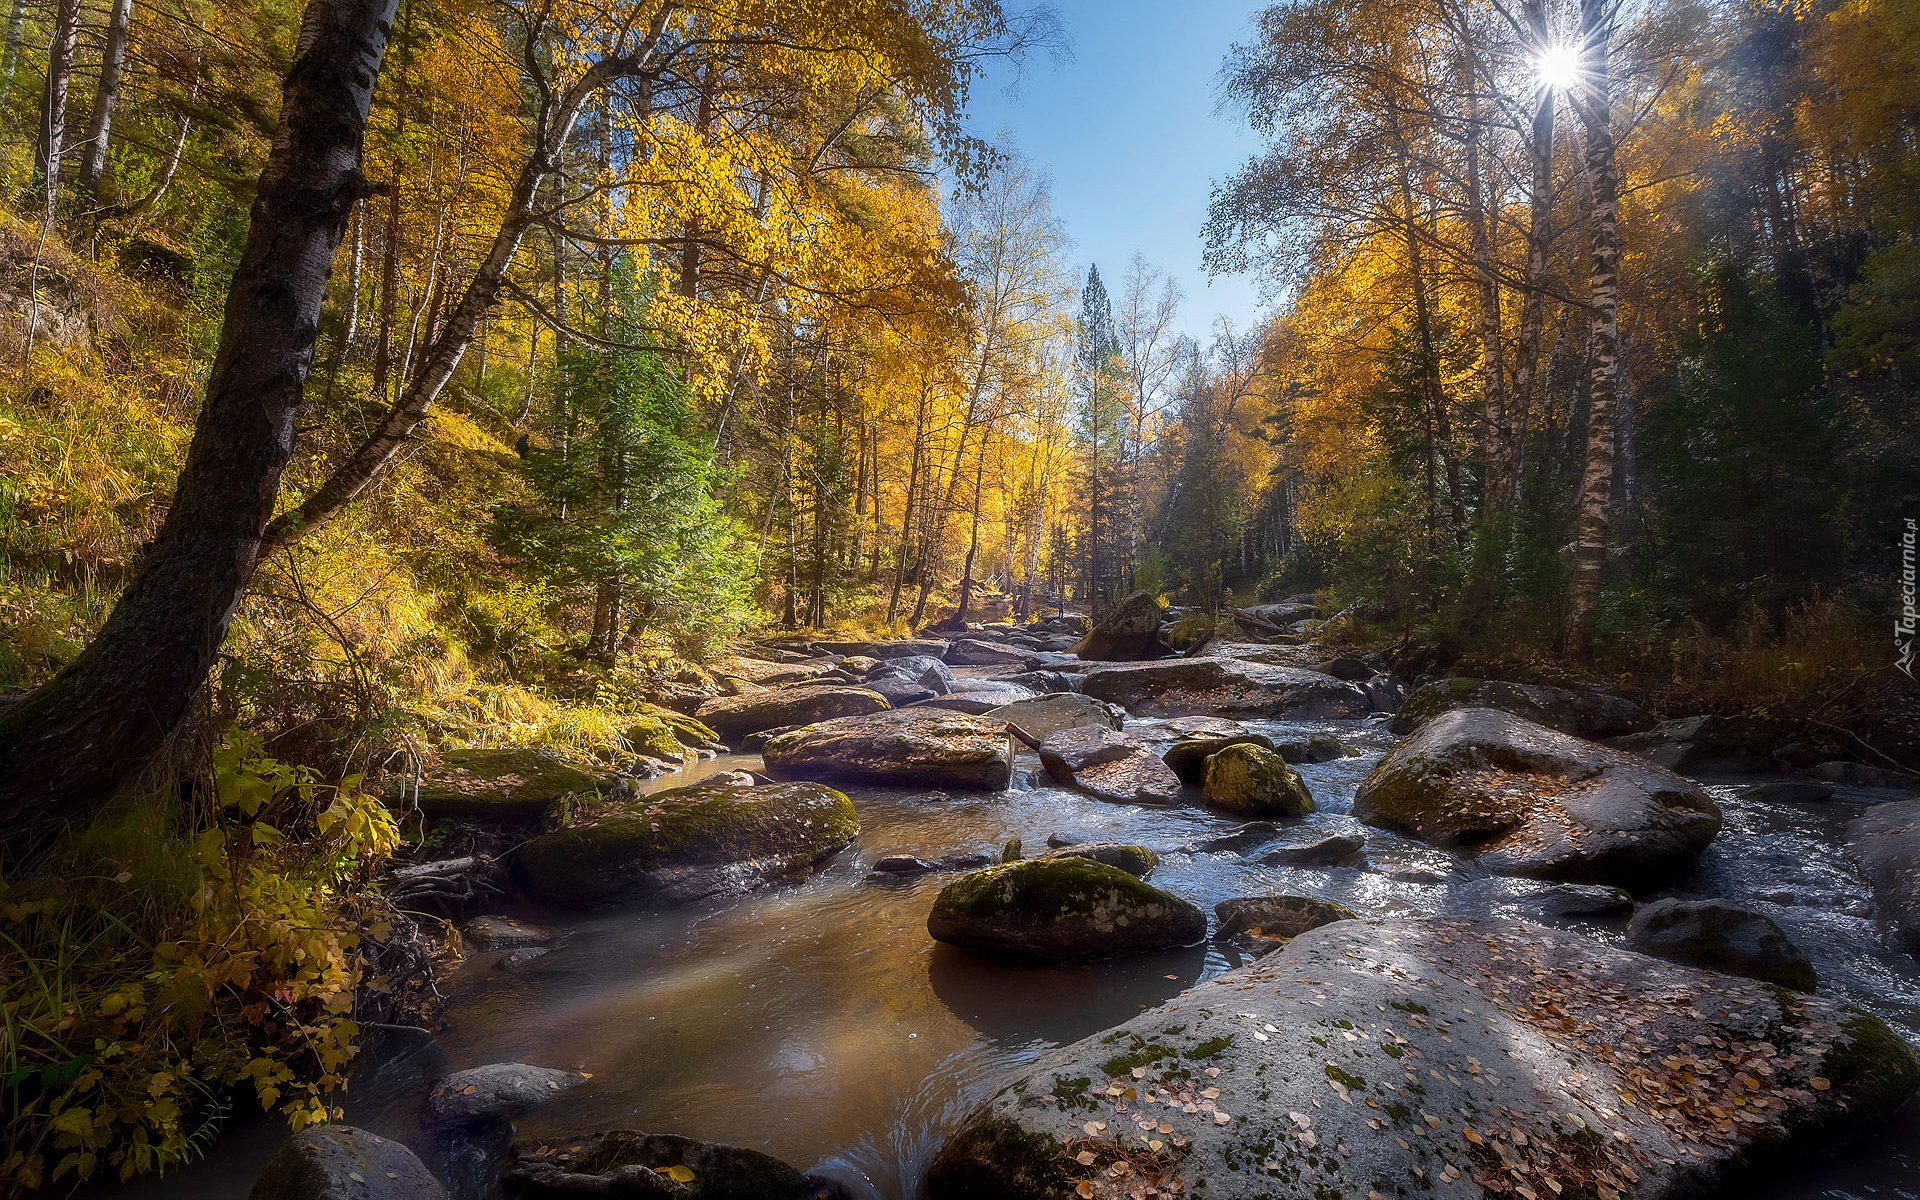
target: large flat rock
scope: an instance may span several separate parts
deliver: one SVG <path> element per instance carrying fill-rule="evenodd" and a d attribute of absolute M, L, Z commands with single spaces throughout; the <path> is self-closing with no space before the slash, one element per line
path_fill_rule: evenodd
<path fill-rule="evenodd" d="M 1114 1029 L 1043 1056 L 974 1112 L 940 1152 L 930 1171 L 931 1200 L 1200 1195 L 1218 1200 L 1484 1197 L 1674 1200 L 1705 1194 L 1741 1168 L 1821 1152 L 1868 1129 L 1920 1086 L 1920 1061 L 1880 1020 L 1857 1010 L 1738 977 L 1690 969 L 1524 922 L 1404 919 L 1338 922 L 1303 933 L 1280 951 L 1202 984 Z"/>
<path fill-rule="evenodd" d="M 1011 777 L 1011 753 L 1003 722 L 927 706 L 902 710 L 823 721 L 772 737 L 761 749 L 769 776 L 784 780 L 805 779 L 845 783 L 999 790 L 1006 787 Z"/>
<path fill-rule="evenodd" d="M 1621 750 L 1583 740 L 1495 709 L 1458 709 L 1437 716 L 1381 760 L 1356 791 L 1353 814 L 1367 824 L 1397 830 L 1474 856 L 1481 866 L 1496 874 L 1614 885 L 1636 890 L 1659 886 L 1684 873 L 1721 828 L 1721 814 L 1711 798 L 1694 783 Z"/>
<path fill-rule="evenodd" d="M 547 747 L 499 747 L 448 751 L 422 776 L 416 793 L 407 780 L 403 788 L 400 776 L 389 777 L 394 797 L 404 803 L 416 800 L 423 815 L 432 820 L 451 818 L 510 823 L 539 821 L 563 796 L 592 794 L 608 782 L 566 761 L 559 753 Z"/>
<path fill-rule="evenodd" d="M 891 706 L 887 698 L 869 689 L 843 684 L 805 684 L 712 699 L 702 704 L 694 715 L 726 740 L 735 742 L 749 734 L 838 717 L 859 715 L 886 710 Z"/>
<path fill-rule="evenodd" d="M 1119 705 L 1135 716 L 1170 717 L 1202 715 L 1307 719 L 1366 716 L 1372 709 L 1366 694 L 1356 686 L 1313 671 L 1234 659 L 1206 657 L 1091 666 L 1082 687 L 1084 694 Z"/>
<path fill-rule="evenodd" d="M 1909 953 L 1920 955 L 1920 799 L 1877 803 L 1845 827 L 1846 844 L 1876 891 L 1882 913 L 1893 926 L 1901 943 Z"/>

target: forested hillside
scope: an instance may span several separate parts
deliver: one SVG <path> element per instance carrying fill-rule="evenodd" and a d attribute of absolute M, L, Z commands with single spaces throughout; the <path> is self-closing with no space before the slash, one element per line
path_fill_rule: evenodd
<path fill-rule="evenodd" d="M 839 658 L 1049 616 L 1017 651 L 1103 658 L 1078 639 L 1090 622 L 1175 654 L 1222 644 L 1321 645 L 1412 683 L 1451 675 L 1622 687 L 1656 716 L 1762 716 L 1876 771 L 1920 771 L 1920 709 L 1911 680 L 1914 523 L 1920 504 L 1920 9 L 1899 0 L 1294 0 L 1261 11 L 1206 88 L 1263 149 L 1216 186 L 1201 243 L 1209 269 L 1259 279 L 1268 315 L 1188 337 L 1205 303 L 1151 261 L 1088 263 L 1053 210 L 1049 167 L 969 120 L 970 98 L 1072 51 L 1055 13 L 974 0 L 8 0 L 0 108 L 0 927 L 2 1190 L 161 1171 L 201 1155 L 236 1103 L 323 1124 L 368 1030 L 431 1024 L 460 941 L 443 919 L 478 912 L 522 835 L 428 819 L 420 787 L 463 754 L 510 748 L 575 781 L 536 821 L 589 824 L 644 780 L 741 742 L 704 707 L 784 683 L 873 683 Z M 386 867 L 458 856 L 490 868 L 422 908 Z"/>

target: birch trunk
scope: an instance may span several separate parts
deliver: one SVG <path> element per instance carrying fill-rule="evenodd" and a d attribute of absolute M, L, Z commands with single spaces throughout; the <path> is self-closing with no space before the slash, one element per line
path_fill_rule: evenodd
<path fill-rule="evenodd" d="M 117 102 L 127 45 L 127 34 L 132 0 L 113 0 L 103 52 L 102 62 L 87 135 L 87 142 L 78 175 L 79 186 L 91 195 L 98 196 L 104 174 L 114 108 Z"/>

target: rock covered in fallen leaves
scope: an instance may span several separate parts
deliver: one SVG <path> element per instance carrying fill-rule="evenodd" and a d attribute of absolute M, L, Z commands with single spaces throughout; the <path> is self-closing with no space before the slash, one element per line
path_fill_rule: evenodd
<path fill-rule="evenodd" d="M 249 1200 L 446 1200 L 446 1190 L 406 1145 L 349 1125 L 313 1126 L 294 1134 L 272 1157 L 251 1190 Z"/>
<path fill-rule="evenodd" d="M 663 1200 L 846 1200 L 847 1193 L 838 1183 L 802 1174 L 785 1162 L 759 1151 L 665 1134 L 650 1134 L 634 1131 L 610 1131 L 555 1142 L 524 1139 L 514 1144 L 512 1165 L 499 1182 L 509 1196 L 530 1200 L 594 1200 L 659 1197 Z"/>
<path fill-rule="evenodd" d="M 511 1118 L 543 1104 L 587 1080 L 583 1073 L 518 1063 L 498 1063 L 455 1072 L 440 1079 L 429 1091 L 424 1105 L 427 1125 L 438 1130 L 469 1131 L 508 1126 Z"/>
<path fill-rule="evenodd" d="M 1119 705 L 1136 717 L 1174 717 L 1210 714 L 1229 718 L 1274 717 L 1303 720 L 1366 716 L 1372 707 L 1364 692 L 1356 686 L 1313 671 L 1232 658 L 1204 657 L 1094 666 L 1081 686 L 1084 693 Z"/>
<path fill-rule="evenodd" d="M 1618 749 L 1581 740 L 1496 709 L 1455 709 L 1433 719 L 1386 755 L 1361 785 L 1354 799 L 1354 815 L 1367 824 L 1405 832 L 1437 845 L 1459 848 L 1492 873 L 1547 879 L 1614 884 L 1633 890 L 1655 887 L 1683 873 L 1721 828 L 1721 814 L 1711 798 L 1694 783 Z"/>
<path fill-rule="evenodd" d="M 1141 845 L 1115 842 L 1077 842 L 1070 845 L 1054 847 L 1035 857 L 1039 859 L 1078 858 L 1088 859 L 1118 868 L 1137 878 L 1146 879 L 1160 860 L 1153 850 Z"/>
<path fill-rule="evenodd" d="M 1844 835 L 1847 846 L 1875 890 L 1881 911 L 1892 924 L 1909 953 L 1920 954 L 1920 799 L 1875 804 L 1846 826 Z"/>
<path fill-rule="evenodd" d="M 1053 962 L 1113 958 L 1197 943 L 1206 936 L 1206 913 L 1189 902 L 1148 885 L 1123 870 L 1085 857 L 1049 857 L 1014 861 L 965 876 L 947 885 L 937 896 L 926 924 L 933 939 L 1008 959 Z"/>
<path fill-rule="evenodd" d="M 732 781 L 711 780 L 638 798 L 595 821 L 542 834 L 521 847 L 516 856 L 516 874 L 529 893 L 547 902 L 586 907 L 630 898 L 682 903 L 714 895 L 738 894 L 780 879 L 803 877 L 819 862 L 847 845 L 858 834 L 858 819 L 850 800 L 839 791 L 809 782 L 744 786 Z"/>
<path fill-rule="evenodd" d="M 1075 788 L 1101 799 L 1118 803 L 1166 805 L 1179 802 L 1181 782 L 1164 761 L 1140 740 L 1105 726 L 1081 726 L 1058 730 L 1041 739 L 1036 751 L 1049 777 L 1059 786 Z"/>
<path fill-rule="evenodd" d="M 1208 806 L 1224 813 L 1241 817 L 1295 819 L 1317 811 L 1309 788 L 1291 766 L 1276 752 L 1250 743 L 1235 743 L 1209 756 L 1203 765 L 1202 792 Z"/>
<path fill-rule="evenodd" d="M 1013 702 L 991 710 L 985 716 L 1018 726 L 1037 737 L 1044 738 L 1050 734 L 1072 728 L 1091 727 L 1120 730 L 1124 722 L 1124 712 L 1111 704 L 1070 691 L 1062 691 Z"/>
<path fill-rule="evenodd" d="M 1267 941 L 1291 939 L 1315 928 L 1338 921 L 1358 919 L 1358 914 L 1338 903 L 1313 897 L 1277 895 L 1228 898 L 1215 906 L 1216 937 L 1229 938 L 1244 935 Z"/>
<path fill-rule="evenodd" d="M 1438 680 L 1417 688 L 1400 703 L 1390 728 L 1397 734 L 1410 734 L 1442 713 L 1463 708 L 1490 708 L 1508 712 L 1560 732 L 1592 739 L 1617 737 L 1650 729 L 1655 723 L 1647 713 L 1618 693 L 1597 687 L 1568 688 L 1461 677 Z"/>
<path fill-rule="evenodd" d="M 915 708 L 818 722 L 771 738 L 761 748 L 768 775 L 779 780 L 807 779 L 841 783 L 999 790 L 1007 786 L 1011 775 L 1011 754 L 1003 723 L 937 708 Z"/>
<path fill-rule="evenodd" d="M 695 714 L 700 721 L 714 729 L 724 741 L 736 742 L 747 735 L 776 728 L 883 711 L 892 706 L 886 698 L 872 689 L 841 684 L 805 684 L 734 696 L 718 697 L 703 703 Z"/>
<path fill-rule="evenodd" d="M 1114 1029 L 1042 1056 L 971 1114 L 935 1158 L 928 1183 L 931 1200 L 1202 1196 L 1223 1200 L 1260 1198 L 1468 1196 L 1544 1200 L 1674 1200 L 1706 1194 L 1739 1168 L 1818 1152 L 1870 1129 L 1920 1085 L 1920 1060 L 1877 1018 L 1823 999 L 1673 964 L 1520 921 L 1343 920 L 1302 934 L 1278 952 L 1206 982 Z"/>
<path fill-rule="evenodd" d="M 1161 626 L 1167 614 L 1155 596 L 1145 591 L 1137 591 L 1128 595 L 1096 621 L 1091 630 L 1074 648 L 1074 652 L 1086 661 L 1131 661 L 1154 658 L 1169 651 L 1161 636 Z"/>
<path fill-rule="evenodd" d="M 420 779 L 416 793 L 412 780 L 395 774 L 387 777 L 395 799 L 409 804 L 417 800 L 421 813 L 430 820 L 453 818 L 506 823 L 527 823 L 542 820 L 559 800 L 570 795 L 590 795 L 611 783 L 568 762 L 558 752 L 546 747 L 501 747 L 447 751 Z"/>
<path fill-rule="evenodd" d="M 1817 986 L 1817 975 L 1806 956 L 1771 918 L 1721 899 L 1697 900 L 1664 899 L 1641 906 L 1629 922 L 1626 934 L 1627 944 L 1637 951 L 1688 965 L 1750 977 L 1809 992 Z"/>

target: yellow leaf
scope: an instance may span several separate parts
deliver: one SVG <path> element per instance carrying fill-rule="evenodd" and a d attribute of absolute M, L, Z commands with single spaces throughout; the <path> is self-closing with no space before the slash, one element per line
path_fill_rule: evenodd
<path fill-rule="evenodd" d="M 1087 1180 L 1080 1180 L 1076 1186 L 1076 1194 L 1083 1198 L 1091 1198 L 1094 1194 L 1094 1190 L 1091 1181 Z"/>
<path fill-rule="evenodd" d="M 678 1183 L 691 1183 L 695 1177 L 695 1173 L 683 1164 L 676 1164 L 668 1169 L 667 1174 Z"/>

